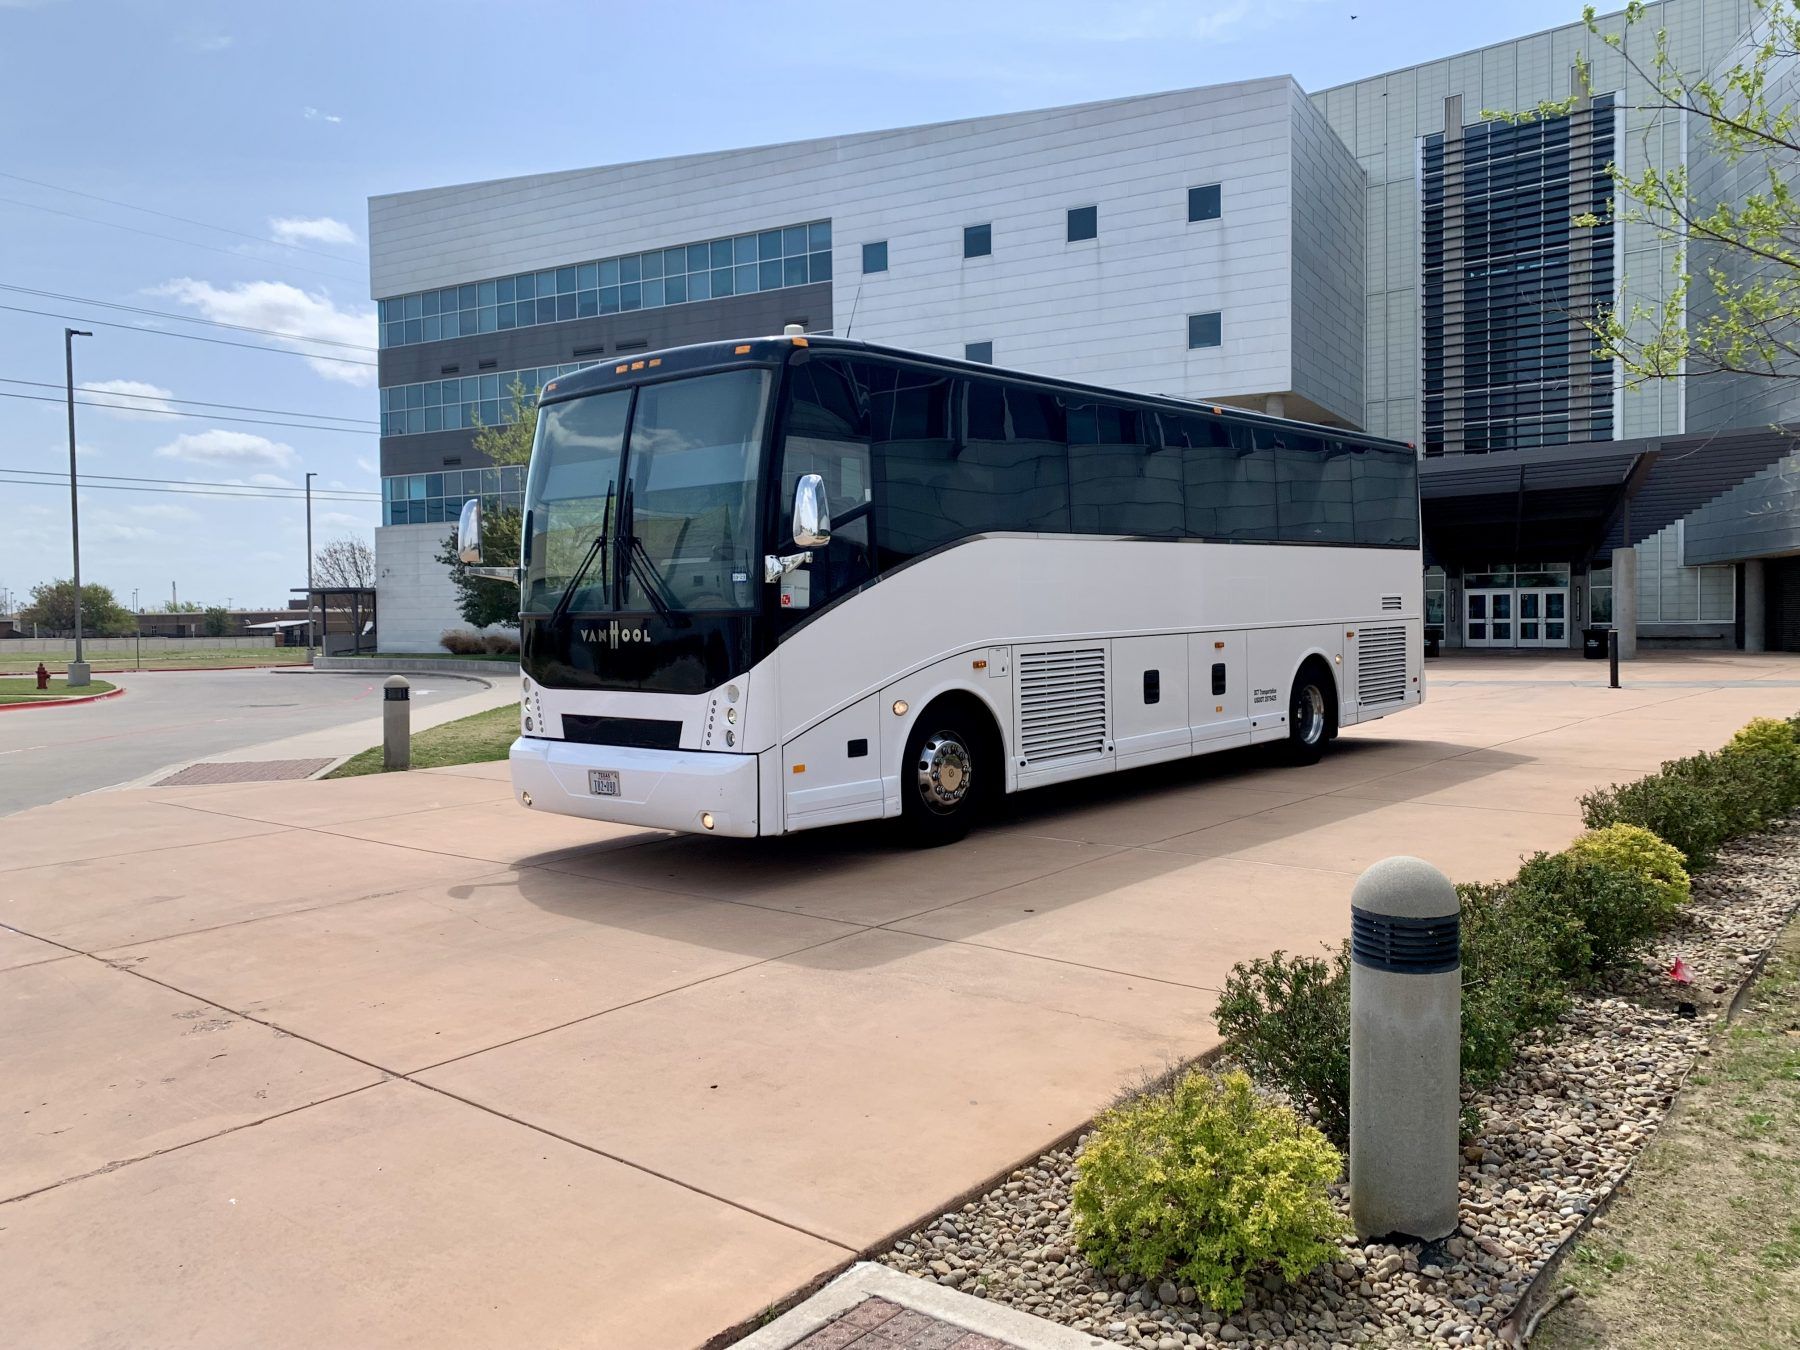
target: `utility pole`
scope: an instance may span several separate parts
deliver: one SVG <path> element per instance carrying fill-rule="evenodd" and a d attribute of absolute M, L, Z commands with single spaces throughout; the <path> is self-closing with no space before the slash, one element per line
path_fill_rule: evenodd
<path fill-rule="evenodd" d="M 306 571 L 308 586 L 307 603 L 309 642 L 309 651 L 315 647 L 315 632 L 312 618 L 314 601 L 314 555 L 312 537 L 312 509 L 311 488 L 312 480 L 319 475 L 315 472 L 308 472 L 305 476 L 306 502 L 306 537 L 307 559 Z"/>
<path fill-rule="evenodd" d="M 75 651 L 73 661 L 66 667 L 65 685 L 71 689 L 89 684 L 89 669 L 83 658 L 80 561 L 78 515 L 77 457 L 72 347 L 74 337 L 92 337 L 90 332 L 65 328 L 65 357 L 71 508 L 71 531 L 73 562 Z"/>

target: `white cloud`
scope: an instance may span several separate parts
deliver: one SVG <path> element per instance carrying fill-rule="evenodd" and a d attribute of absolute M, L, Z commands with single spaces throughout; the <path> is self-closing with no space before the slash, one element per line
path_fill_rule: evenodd
<path fill-rule="evenodd" d="M 315 107 L 308 106 L 303 109 L 303 115 L 306 120 L 313 121 L 320 121 L 330 124 L 341 124 L 344 119 L 341 115 L 325 112 Z"/>
<path fill-rule="evenodd" d="M 154 452 L 157 457 L 216 467 L 239 469 L 260 469 L 265 471 L 254 475 L 251 481 L 274 476 L 266 471 L 287 467 L 298 461 L 293 447 L 257 435 L 215 428 L 199 433 L 181 435 Z M 277 477 L 272 485 L 289 485 Z"/>
<path fill-rule="evenodd" d="M 371 477 L 379 477 L 379 467 L 374 460 L 366 456 L 357 456 L 354 461 L 358 469 Z"/>
<path fill-rule="evenodd" d="M 304 339 L 273 339 L 312 358 L 309 363 L 322 377 L 353 385 L 366 386 L 375 384 L 374 348 L 377 342 L 376 311 L 340 308 L 328 295 L 277 282 L 249 282 L 222 288 L 184 276 L 152 289 L 150 294 L 175 297 L 210 319 L 361 346 L 371 350 L 311 345 Z M 369 364 L 346 364 L 345 359 Z"/>
<path fill-rule="evenodd" d="M 355 245 L 356 238 L 349 225 L 329 217 L 305 218 L 295 217 L 276 217 L 269 220 L 273 236 L 278 242 L 291 244 L 312 243 L 343 245 Z"/>
<path fill-rule="evenodd" d="M 172 391 L 147 382 L 131 380 L 102 380 L 78 386 L 86 401 L 111 410 L 113 415 L 125 420 L 155 420 L 157 414 L 175 411 L 168 401 L 172 396 Z"/>
<path fill-rule="evenodd" d="M 171 503 L 152 503 L 135 505 L 128 508 L 131 515 L 145 519 L 185 522 L 195 521 L 200 518 L 199 513 L 188 507 Z"/>
<path fill-rule="evenodd" d="M 370 529 L 376 524 L 372 512 L 368 515 L 355 515 L 340 511 L 330 511 L 317 516 L 317 522 L 322 526 L 332 528 L 355 529 Z"/>

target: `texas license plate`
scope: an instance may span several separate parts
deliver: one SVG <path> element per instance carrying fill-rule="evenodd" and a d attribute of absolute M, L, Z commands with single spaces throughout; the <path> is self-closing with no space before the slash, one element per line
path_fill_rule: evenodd
<path fill-rule="evenodd" d="M 620 796 L 620 776 L 618 771 L 604 770 L 590 770 L 588 775 L 591 795 L 614 797 Z"/>

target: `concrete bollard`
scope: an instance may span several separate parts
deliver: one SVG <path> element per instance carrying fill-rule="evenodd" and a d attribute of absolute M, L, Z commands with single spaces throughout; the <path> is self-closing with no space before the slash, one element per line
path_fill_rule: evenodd
<path fill-rule="evenodd" d="M 91 668 L 90 663 L 80 660 L 67 662 L 65 672 L 65 687 L 71 689 L 85 687 L 91 683 Z"/>
<path fill-rule="evenodd" d="M 1352 894 L 1352 920 L 1349 1179 L 1351 1219 L 1358 1235 L 1366 1239 L 1409 1238 L 1433 1242 L 1454 1233 L 1459 1223 L 1460 905 L 1454 886 L 1441 872 L 1421 859 L 1399 855 L 1374 864 L 1359 879 Z"/>
<path fill-rule="evenodd" d="M 407 770 L 410 764 L 410 684 L 402 675 L 392 675 L 384 682 L 383 727 L 383 771 Z"/>

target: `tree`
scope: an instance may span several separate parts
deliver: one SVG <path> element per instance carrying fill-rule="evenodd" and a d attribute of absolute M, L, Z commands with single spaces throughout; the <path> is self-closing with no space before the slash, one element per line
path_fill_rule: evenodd
<path fill-rule="evenodd" d="M 1619 203 L 1605 215 L 1575 216 L 1576 226 L 1591 228 L 1610 222 L 1645 226 L 1674 258 L 1672 282 L 1655 302 L 1637 298 L 1577 318 L 1597 340 L 1596 358 L 1620 362 L 1630 386 L 1649 380 L 1724 374 L 1782 379 L 1800 376 L 1800 201 L 1792 189 L 1800 175 L 1800 117 L 1781 92 L 1800 50 L 1800 0 L 1753 0 L 1760 19 L 1751 40 L 1722 72 L 1697 76 L 1681 70 L 1671 55 L 1666 31 L 1658 29 L 1647 61 L 1628 50 L 1627 38 L 1649 13 L 1642 0 L 1631 0 L 1621 30 L 1604 32 L 1593 5 L 1583 11 L 1588 30 L 1617 52 L 1644 90 L 1634 110 L 1653 114 L 1654 129 L 1680 118 L 1728 170 L 1722 181 L 1750 184 L 1742 193 L 1698 185 L 1686 159 L 1670 168 L 1647 167 L 1634 176 L 1615 163 L 1607 168 Z M 1520 112 L 1484 112 L 1485 116 L 1518 123 L 1565 115 L 1596 90 L 1589 62 L 1577 59 L 1577 95 Z"/>
<path fill-rule="evenodd" d="M 19 612 L 21 624 L 32 625 L 51 634 L 74 634 L 75 587 L 72 580 L 63 579 L 37 585 L 32 589 L 30 603 Z M 126 635 L 135 631 L 136 619 L 116 599 L 108 586 L 86 582 L 81 588 L 82 628 L 83 636 L 111 636 Z"/>
<path fill-rule="evenodd" d="M 203 630 L 206 636 L 213 637 L 225 636 L 232 630 L 231 613 L 225 606 L 207 606 L 204 611 Z"/>
<path fill-rule="evenodd" d="M 464 620 L 476 628 L 494 625 L 517 627 L 519 611 L 519 592 L 514 584 L 473 577 L 457 555 L 454 532 L 445 541 L 437 556 L 448 568 L 458 596 L 458 606 Z M 498 426 L 478 426 L 473 448 L 495 466 L 528 463 L 536 430 L 538 389 L 528 390 L 516 377 L 509 389 L 507 415 Z M 483 502 L 483 543 L 484 565 L 503 565 L 520 557 L 521 516 L 517 510 L 490 507 Z"/>
<path fill-rule="evenodd" d="M 375 559 L 372 547 L 356 536 L 344 536 L 320 546 L 314 558 L 314 582 L 320 586 L 369 588 L 375 585 Z"/>

